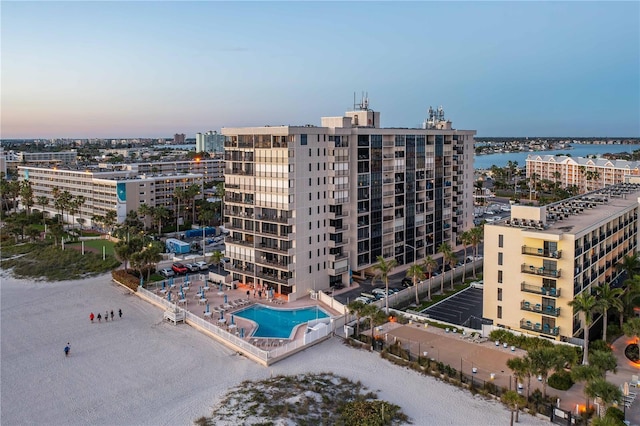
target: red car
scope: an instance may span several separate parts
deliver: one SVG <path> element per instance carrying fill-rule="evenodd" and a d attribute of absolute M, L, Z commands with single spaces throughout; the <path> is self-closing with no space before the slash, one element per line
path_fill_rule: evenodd
<path fill-rule="evenodd" d="M 173 271 L 177 274 L 186 274 L 188 271 L 187 267 L 184 264 L 180 263 L 173 263 L 172 268 Z"/>

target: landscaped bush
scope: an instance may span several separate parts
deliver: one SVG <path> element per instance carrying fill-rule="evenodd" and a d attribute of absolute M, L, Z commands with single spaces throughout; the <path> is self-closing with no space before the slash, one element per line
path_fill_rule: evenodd
<path fill-rule="evenodd" d="M 130 274 L 124 270 L 113 270 L 112 273 L 112 278 L 116 281 L 124 285 L 134 291 L 137 291 L 140 282 L 139 278 L 135 276 Z"/>
<path fill-rule="evenodd" d="M 625 416 L 624 412 L 618 408 L 614 407 L 609 407 L 606 412 L 605 418 L 614 419 L 620 422 L 621 425 L 624 424 Z"/>
<path fill-rule="evenodd" d="M 630 360 L 634 362 L 638 362 L 639 358 L 639 353 L 638 348 L 636 344 L 631 344 L 626 347 L 625 352 L 625 356 Z"/>
<path fill-rule="evenodd" d="M 552 374 L 548 379 L 548 385 L 553 388 L 559 390 L 567 390 L 571 388 L 574 383 L 571 377 L 570 373 L 564 370 L 560 370 Z"/>
<path fill-rule="evenodd" d="M 506 343 L 509 346 L 514 346 L 528 351 L 529 350 L 545 347 L 553 347 L 554 345 L 550 340 L 534 337 L 530 337 L 523 335 L 516 335 L 504 329 L 497 329 L 492 331 L 489 335 L 490 339 Z"/>
<path fill-rule="evenodd" d="M 602 340 L 597 340 L 589 344 L 589 351 L 599 351 L 612 352 L 610 345 Z"/>

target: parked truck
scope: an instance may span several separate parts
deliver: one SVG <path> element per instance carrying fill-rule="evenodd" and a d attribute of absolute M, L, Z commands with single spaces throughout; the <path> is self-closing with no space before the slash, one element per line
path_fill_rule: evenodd
<path fill-rule="evenodd" d="M 190 244 L 179 240 L 174 238 L 170 238 L 166 240 L 165 244 L 167 251 L 172 253 L 179 254 L 188 254 L 190 251 Z"/>
<path fill-rule="evenodd" d="M 189 238 L 193 238 L 202 237 L 203 233 L 203 229 L 204 229 L 204 233 L 205 237 L 212 236 L 216 235 L 216 228 L 214 227 L 205 227 L 205 228 L 195 229 L 191 229 L 184 232 L 185 237 Z"/>

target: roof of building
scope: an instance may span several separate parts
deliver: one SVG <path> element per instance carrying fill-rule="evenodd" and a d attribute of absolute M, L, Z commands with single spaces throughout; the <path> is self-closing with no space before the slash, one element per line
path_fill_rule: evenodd
<path fill-rule="evenodd" d="M 522 219 L 515 216 L 517 212 L 512 209 L 511 218 L 500 222 L 494 223 L 490 226 L 507 226 L 520 228 L 524 231 L 559 235 L 564 234 L 577 234 L 609 218 L 613 217 L 632 206 L 637 206 L 640 198 L 640 183 L 619 183 L 596 191 L 570 198 L 548 205 L 537 207 L 528 207 L 532 209 L 539 209 L 541 220 Z"/>

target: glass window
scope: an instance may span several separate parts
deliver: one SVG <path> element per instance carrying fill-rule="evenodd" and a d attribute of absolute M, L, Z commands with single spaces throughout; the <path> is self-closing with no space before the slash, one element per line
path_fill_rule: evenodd
<path fill-rule="evenodd" d="M 498 247 L 502 248 L 503 247 L 504 237 L 502 234 L 499 234 L 498 243 Z"/>
<path fill-rule="evenodd" d="M 498 288 L 497 291 L 497 299 L 498 301 L 502 301 L 502 288 Z"/>
<path fill-rule="evenodd" d="M 500 252 L 498 254 L 498 265 L 503 265 L 503 254 L 504 253 Z"/>
<path fill-rule="evenodd" d="M 502 283 L 503 281 L 503 272 L 504 271 L 500 270 L 498 272 L 498 283 Z"/>
<path fill-rule="evenodd" d="M 300 135 L 301 139 L 301 145 L 307 145 L 307 134 L 302 134 Z"/>
<path fill-rule="evenodd" d="M 497 306 L 497 317 L 498 319 L 502 319 L 502 306 Z"/>

